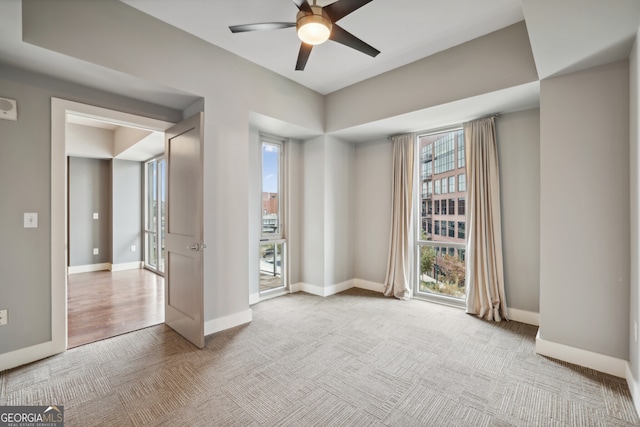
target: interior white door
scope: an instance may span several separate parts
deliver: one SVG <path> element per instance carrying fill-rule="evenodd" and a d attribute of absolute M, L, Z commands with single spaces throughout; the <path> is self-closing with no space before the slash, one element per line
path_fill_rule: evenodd
<path fill-rule="evenodd" d="M 165 156 L 167 163 L 167 191 L 165 253 L 165 323 L 199 348 L 204 347 L 203 264 L 203 222 L 203 175 L 202 171 L 203 141 L 202 125 L 203 115 L 199 113 L 172 127 L 165 134 Z"/>

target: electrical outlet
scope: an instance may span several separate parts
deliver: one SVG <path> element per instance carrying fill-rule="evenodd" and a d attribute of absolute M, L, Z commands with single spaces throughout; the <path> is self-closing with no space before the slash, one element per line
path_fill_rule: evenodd
<path fill-rule="evenodd" d="M 95 220 L 99 219 L 99 213 L 95 212 L 97 213 L 93 213 L 93 219 L 95 219 Z"/>
<path fill-rule="evenodd" d="M 136 247 L 135 245 L 131 245 L 130 250 L 132 251 L 130 252 L 134 252 L 136 251 Z"/>
<path fill-rule="evenodd" d="M 2 309 L 4 310 L 0 310 L 0 326 L 5 325 L 8 323 L 8 310 L 6 309 Z"/>
<path fill-rule="evenodd" d="M 99 254 L 99 250 L 98 248 L 94 248 L 93 251 L 93 255 L 97 255 Z"/>

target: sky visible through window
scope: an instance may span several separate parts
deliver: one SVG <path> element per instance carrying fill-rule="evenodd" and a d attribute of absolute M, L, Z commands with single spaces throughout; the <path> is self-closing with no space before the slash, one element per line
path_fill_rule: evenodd
<path fill-rule="evenodd" d="M 268 144 L 263 144 L 262 156 L 263 162 L 263 167 L 262 192 L 278 193 L 278 172 L 279 146 Z"/>

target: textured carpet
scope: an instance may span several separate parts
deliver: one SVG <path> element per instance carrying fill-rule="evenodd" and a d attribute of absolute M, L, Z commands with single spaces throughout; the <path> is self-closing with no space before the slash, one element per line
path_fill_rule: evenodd
<path fill-rule="evenodd" d="M 206 337 L 206 349 L 197 350 L 163 324 L 73 349 L 40 362 L 0 373 L 0 405 L 65 405 L 65 426 L 256 426 L 627 426 L 640 424 L 624 380 L 534 354 L 536 328 L 516 322 L 489 323 L 465 314 L 460 310 L 419 301 L 399 301 L 361 290 L 351 290 L 326 298 L 299 293 L 268 300 L 253 306 L 253 323 Z"/>

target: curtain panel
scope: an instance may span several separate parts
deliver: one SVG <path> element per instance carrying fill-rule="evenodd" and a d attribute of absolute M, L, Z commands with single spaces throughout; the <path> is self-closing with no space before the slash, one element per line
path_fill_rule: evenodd
<path fill-rule="evenodd" d="M 495 126 L 495 116 L 466 123 L 463 125 L 465 138 L 468 211 L 467 216 L 467 230 L 468 234 L 466 266 L 466 312 L 488 320 L 499 321 L 507 318 L 507 306 L 505 301 L 500 203 L 500 190 L 498 156 Z"/>
<path fill-rule="evenodd" d="M 392 202 L 392 218 L 388 262 L 384 288 L 384 296 L 392 296 L 404 300 L 412 297 L 412 268 L 415 239 L 413 232 L 414 150 L 415 142 L 413 133 L 399 136 L 392 137 L 393 153 Z"/>

